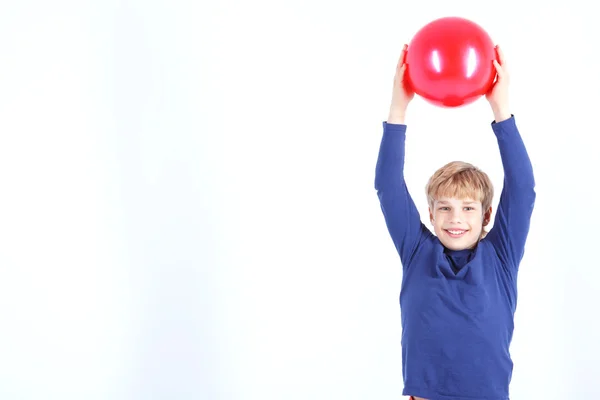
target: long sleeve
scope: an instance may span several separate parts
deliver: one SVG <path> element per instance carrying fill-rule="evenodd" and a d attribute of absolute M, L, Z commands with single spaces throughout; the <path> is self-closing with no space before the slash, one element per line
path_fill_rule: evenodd
<path fill-rule="evenodd" d="M 389 233 L 398 252 L 404 269 L 409 266 L 412 256 L 420 241 L 429 231 L 421 222 L 419 213 L 408 191 L 404 177 L 406 125 L 390 124 L 383 122 L 383 133 L 376 167 L 375 186 Z"/>
<path fill-rule="evenodd" d="M 492 123 L 492 129 L 496 136 L 499 147 L 504 173 L 503 186 L 495 219 L 494 225 L 487 238 L 494 246 L 498 254 L 513 272 L 517 271 L 524 254 L 524 250 L 530 226 L 530 222 L 536 198 L 535 187 L 535 182 L 532 165 L 525 146 L 518 130 L 514 116 L 499 123 Z"/>

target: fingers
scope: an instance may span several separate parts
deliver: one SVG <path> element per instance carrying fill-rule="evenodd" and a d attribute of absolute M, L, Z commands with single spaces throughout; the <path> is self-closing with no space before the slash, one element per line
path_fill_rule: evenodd
<path fill-rule="evenodd" d="M 503 68 L 497 60 L 493 60 L 493 63 L 496 70 L 497 75 L 497 79 L 500 80 L 505 78 L 506 74 Z"/>
<path fill-rule="evenodd" d="M 499 45 L 495 45 L 497 46 L 495 47 L 499 63 L 503 66 L 505 65 L 505 57 L 503 52 Z"/>
<path fill-rule="evenodd" d="M 398 86 L 396 85 L 402 86 L 404 85 L 405 77 L 406 66 L 404 63 L 402 66 L 397 69 L 394 78 L 394 86 Z"/>
<path fill-rule="evenodd" d="M 406 64 L 402 64 L 402 65 L 398 71 L 398 78 L 400 82 L 404 81 L 404 77 L 406 69 Z"/>
<path fill-rule="evenodd" d="M 497 60 L 500 65 L 502 69 L 506 74 L 507 68 L 507 66 L 505 56 L 502 50 L 498 44 L 495 48 L 497 56 Z"/>
<path fill-rule="evenodd" d="M 495 45 L 495 49 L 497 56 L 497 60 L 493 60 L 493 63 L 496 70 L 498 79 L 503 79 L 507 80 L 508 78 L 508 74 L 506 62 L 504 54 L 502 50 L 499 45 Z"/>
<path fill-rule="evenodd" d="M 493 60 L 493 63 L 495 68 L 498 75 L 501 76 L 503 73 L 504 72 L 502 67 L 498 61 L 497 60 Z"/>
<path fill-rule="evenodd" d="M 403 48 L 400 55 L 397 66 L 398 71 L 405 63 L 408 46 L 407 44 L 404 44 Z"/>

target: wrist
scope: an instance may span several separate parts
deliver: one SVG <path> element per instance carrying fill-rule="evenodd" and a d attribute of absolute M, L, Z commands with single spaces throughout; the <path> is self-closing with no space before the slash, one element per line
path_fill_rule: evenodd
<path fill-rule="evenodd" d="M 405 110 L 399 111 L 395 110 L 397 111 L 390 111 L 389 115 L 388 116 L 387 123 L 392 124 L 405 124 L 405 118 L 406 112 Z"/>
<path fill-rule="evenodd" d="M 510 119 L 512 115 L 509 110 L 507 106 L 492 106 L 493 115 L 496 122 L 501 122 L 505 120 Z"/>

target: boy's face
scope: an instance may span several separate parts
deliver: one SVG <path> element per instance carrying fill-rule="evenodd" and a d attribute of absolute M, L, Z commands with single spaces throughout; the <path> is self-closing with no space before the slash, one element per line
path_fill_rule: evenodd
<path fill-rule="evenodd" d="M 475 247 L 481 236 L 482 230 L 489 222 L 491 214 L 491 207 L 484 212 L 481 202 L 470 198 L 462 199 L 442 197 L 434 201 L 433 209 L 429 209 L 431 222 L 434 227 L 435 233 L 443 245 L 447 248 L 453 250 L 461 250 Z"/>

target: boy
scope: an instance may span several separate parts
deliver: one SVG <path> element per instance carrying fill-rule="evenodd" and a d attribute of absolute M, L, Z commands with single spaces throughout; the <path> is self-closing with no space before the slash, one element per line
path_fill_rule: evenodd
<path fill-rule="evenodd" d="M 415 400 L 508 400 L 513 365 L 509 351 L 512 336 L 517 297 L 517 273 L 523 255 L 536 195 L 532 166 L 514 119 L 508 109 L 508 76 L 502 51 L 496 46 L 499 62 L 493 60 L 498 77 L 486 98 L 491 106 L 495 119 L 491 125 L 499 146 L 504 172 L 504 183 L 493 228 L 487 234 L 483 228 L 491 221 L 493 189 L 489 177 L 470 164 L 455 162 L 444 166 L 431 177 L 427 186 L 430 219 L 435 235 L 421 222 L 419 214 L 407 189 L 403 175 L 406 127 L 404 120 L 407 107 L 415 94 L 404 84 L 406 44 L 397 67 L 389 116 L 384 128 L 376 169 L 375 185 L 388 230 L 399 255 L 403 270 L 400 298 L 402 333 L 402 363 L 404 387 L 403 394 Z"/>

